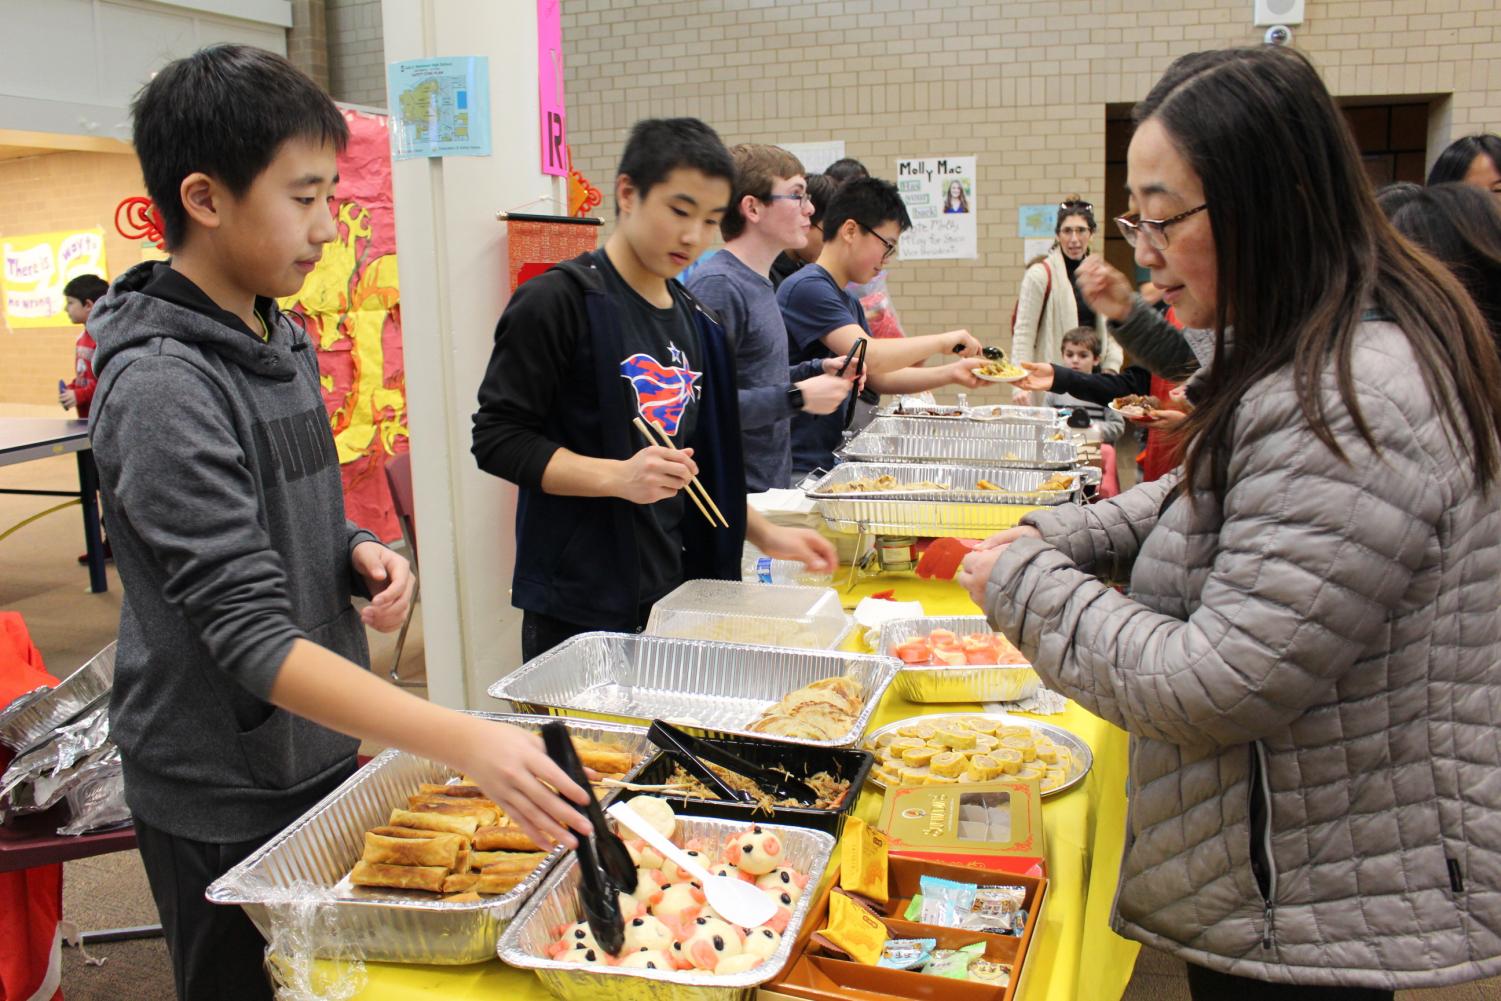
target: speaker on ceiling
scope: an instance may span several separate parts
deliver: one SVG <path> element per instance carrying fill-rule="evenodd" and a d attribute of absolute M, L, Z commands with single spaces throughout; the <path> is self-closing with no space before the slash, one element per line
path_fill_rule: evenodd
<path fill-rule="evenodd" d="M 1293 26 L 1302 24 L 1305 15 L 1304 11 L 1305 5 L 1304 0 L 1254 0 L 1254 25 L 1260 27 L 1279 25 Z"/>

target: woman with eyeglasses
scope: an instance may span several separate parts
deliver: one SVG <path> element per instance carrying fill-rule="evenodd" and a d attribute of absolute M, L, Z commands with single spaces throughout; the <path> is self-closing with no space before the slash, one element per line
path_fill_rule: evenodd
<path fill-rule="evenodd" d="M 1062 338 L 1065 333 L 1079 326 L 1091 326 L 1097 330 L 1102 344 L 1101 366 L 1104 371 L 1118 372 L 1124 355 L 1106 329 L 1104 318 L 1091 309 L 1074 284 L 1074 274 L 1089 253 L 1089 243 L 1097 228 L 1092 205 L 1075 195 L 1071 195 L 1059 205 L 1055 227 L 1056 240 L 1048 254 L 1029 263 L 1022 280 L 1014 319 L 1011 358 L 1017 362 L 1062 363 Z"/>
<path fill-rule="evenodd" d="M 1121 222 L 1138 260 L 1187 324 L 1214 330 L 1217 344 L 1196 409 L 1184 422 L 1185 461 L 1178 473 L 1093 506 L 1044 508 L 966 557 L 962 579 L 993 622 L 1023 649 L 1047 684 L 1132 733 L 1128 829 L 1114 922 L 1120 933 L 1185 959 L 1193 998 L 1392 999 L 1394 990 L 1437 986 L 1501 974 L 1501 526 L 1501 360 L 1475 306 L 1446 269 L 1396 234 L 1377 206 L 1348 127 L 1312 65 L 1295 49 L 1267 46 L 1180 57 L 1136 109 L 1126 175 L 1136 213 Z"/>

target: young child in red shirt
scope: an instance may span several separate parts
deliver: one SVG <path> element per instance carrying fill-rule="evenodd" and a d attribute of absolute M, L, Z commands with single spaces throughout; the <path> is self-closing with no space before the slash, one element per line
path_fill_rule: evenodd
<path fill-rule="evenodd" d="M 96 384 L 93 368 L 93 358 L 96 344 L 88 330 L 86 324 L 95 302 L 107 292 L 108 284 L 99 276 L 90 274 L 76 277 L 67 283 L 64 288 L 66 314 L 72 323 L 85 326 L 78 336 L 75 347 L 75 372 L 73 380 L 63 385 L 59 398 L 60 405 L 68 409 L 76 408 L 79 419 L 87 419 Z"/>

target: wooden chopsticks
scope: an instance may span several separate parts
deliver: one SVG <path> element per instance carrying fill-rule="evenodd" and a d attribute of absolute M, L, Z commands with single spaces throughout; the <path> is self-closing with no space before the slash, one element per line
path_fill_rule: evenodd
<path fill-rule="evenodd" d="M 695 475 L 691 480 L 687 491 L 688 495 L 706 519 L 715 527 L 729 527 L 729 523 L 715 503 L 712 497 Z M 633 424 L 650 445 L 664 447 L 673 451 L 679 451 L 666 433 L 661 433 L 661 441 L 657 438 L 651 425 L 638 417 L 633 419 Z M 694 493 L 695 486 L 704 500 L 699 500 L 699 495 Z"/>

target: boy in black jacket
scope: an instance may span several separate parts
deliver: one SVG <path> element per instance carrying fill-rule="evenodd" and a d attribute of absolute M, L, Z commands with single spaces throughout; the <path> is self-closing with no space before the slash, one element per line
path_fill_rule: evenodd
<path fill-rule="evenodd" d="M 833 546 L 811 530 L 776 527 L 748 508 L 732 351 L 716 318 L 675 280 L 712 237 L 729 205 L 735 165 L 716 133 L 697 119 L 639 121 L 631 132 L 615 178 L 618 224 L 603 248 L 561 264 L 518 288 L 497 324 L 494 350 L 479 392 L 472 450 L 481 469 L 519 485 L 513 603 L 523 609 L 523 652 L 527 660 L 586 630 L 640 631 L 654 602 L 688 578 L 739 579 L 743 542 L 747 537 L 769 556 L 799 560 L 814 569 L 833 569 Z M 714 529 L 681 494 L 695 473 L 730 524 Z M 632 420 L 649 422 L 682 450 L 646 444 Z"/>
<path fill-rule="evenodd" d="M 344 518 L 339 465 L 307 336 L 277 308 L 276 299 L 296 292 L 337 230 L 330 209 L 347 126 L 328 96 L 285 59 L 254 47 L 226 45 L 200 51 L 160 70 L 132 104 L 134 144 L 172 256 L 170 263 L 142 263 L 121 276 L 91 314 L 98 378 L 90 430 L 124 592 L 109 722 L 124 765 L 125 792 L 182 1000 L 270 999 L 259 934 L 240 908 L 207 904 L 205 888 L 353 773 L 358 738 L 398 746 L 469 773 L 529 834 L 575 843 L 564 825 L 586 831 L 586 821 L 547 785 L 580 802 L 585 795 L 548 759 L 535 735 L 431 705 L 369 673 L 364 627 L 399 628 L 415 585 L 406 561 Z M 349 601 L 356 587 L 374 597 L 360 613 Z"/>

